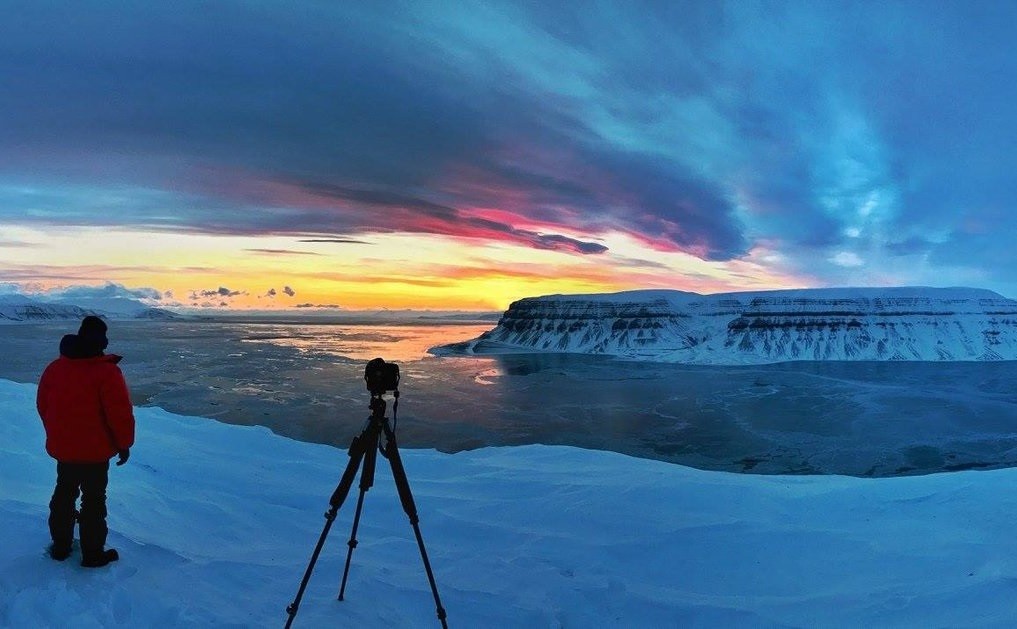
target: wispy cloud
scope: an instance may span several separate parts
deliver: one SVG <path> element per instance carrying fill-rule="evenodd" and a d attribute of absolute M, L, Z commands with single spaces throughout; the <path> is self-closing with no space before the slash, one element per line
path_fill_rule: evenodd
<path fill-rule="evenodd" d="M 299 242 L 312 243 L 323 243 L 346 244 L 370 244 L 366 241 L 354 239 L 334 238 L 318 238 L 314 239 L 300 239 Z"/>
<path fill-rule="evenodd" d="M 8 263 L 3 265 L 3 278 L 9 281 L 21 283 L 25 282 L 53 284 L 77 284 L 94 285 L 97 278 L 150 273 L 156 274 L 175 273 L 185 274 L 192 273 L 203 273 L 217 270 L 209 267 L 189 266 L 170 267 L 109 265 L 81 265 L 13 264 Z"/>
<path fill-rule="evenodd" d="M 280 291 L 277 291 L 274 287 L 269 289 L 263 296 L 268 298 L 273 299 L 278 296 Z M 289 286 L 284 286 L 281 292 L 289 297 L 294 297 L 297 293 Z"/>
<path fill-rule="evenodd" d="M 0 238 L 0 248 L 41 248 L 45 245 L 38 243 L 34 243 L 21 241 L 11 240 Z"/>
<path fill-rule="evenodd" d="M 304 309 L 341 309 L 342 306 L 335 304 L 316 304 L 307 302 L 295 305 L 295 308 Z"/>
<path fill-rule="evenodd" d="M 315 252 L 301 251 L 295 250 L 279 249 L 249 248 L 244 250 L 254 253 L 268 255 L 306 255 L 317 256 L 322 254 Z"/>

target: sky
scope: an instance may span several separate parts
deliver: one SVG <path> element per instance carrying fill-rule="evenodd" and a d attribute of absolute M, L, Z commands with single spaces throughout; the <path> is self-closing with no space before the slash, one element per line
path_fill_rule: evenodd
<path fill-rule="evenodd" d="M 163 304 L 220 308 L 323 307 L 500 310 L 521 296 L 666 288 L 708 293 L 776 288 L 910 285 L 979 287 L 1017 297 L 1017 261 L 1010 232 L 1015 205 L 1017 61 L 1012 40 L 1017 4 L 989 2 L 495 2 L 23 2 L 0 0 L 0 280 L 34 292 L 112 284 L 158 296 Z"/>
<path fill-rule="evenodd" d="M 1011 628 L 1016 608 L 1012 593 L 1017 572 L 1017 539 L 1013 534 L 1015 468 L 878 479 L 830 475 L 783 476 L 706 471 L 609 452 L 558 446 L 480 448 L 449 455 L 432 450 L 400 449 L 439 597 L 450 627 L 738 627 Z M 0 557 L 0 625 L 14 629 L 82 627 L 282 627 L 301 583 L 346 458 L 344 449 L 286 439 L 264 428 L 229 425 L 206 419 L 174 415 L 156 407 L 137 407 L 138 440 L 126 465 L 110 469 L 108 546 L 119 549 L 120 560 L 100 569 L 82 569 L 77 549 L 64 563 L 48 559 L 46 519 L 56 466 L 42 451 L 43 427 L 34 414 L 35 385 L 0 380 L 0 527 L 7 533 Z M 337 600 L 359 491 L 355 485 L 339 509 L 295 614 L 293 627 L 440 627 L 420 553 L 386 461 L 379 457 L 375 482 L 365 499 L 342 603 Z"/>

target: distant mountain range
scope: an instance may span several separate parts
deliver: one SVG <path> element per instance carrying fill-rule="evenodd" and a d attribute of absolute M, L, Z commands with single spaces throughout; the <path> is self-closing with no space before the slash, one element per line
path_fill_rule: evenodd
<path fill-rule="evenodd" d="M 886 288 L 803 289 L 704 295 L 680 291 L 649 290 L 589 295 L 555 295 L 522 299 L 513 303 L 492 330 L 473 340 L 431 349 L 436 355 L 493 354 L 527 352 L 603 354 L 633 359 L 702 364 L 758 364 L 791 361 L 863 360 L 956 361 L 1017 360 L 1017 302 L 985 289 L 900 287 Z"/>
<path fill-rule="evenodd" d="M 167 310 L 148 306 L 139 301 L 125 298 L 100 298 L 82 299 L 73 304 L 57 301 L 45 301 L 18 294 L 0 295 L 0 324 L 7 323 L 37 322 L 53 320 L 79 320 L 88 315 L 100 316 L 106 319 L 155 319 L 160 320 L 176 318 L 178 315 Z"/>

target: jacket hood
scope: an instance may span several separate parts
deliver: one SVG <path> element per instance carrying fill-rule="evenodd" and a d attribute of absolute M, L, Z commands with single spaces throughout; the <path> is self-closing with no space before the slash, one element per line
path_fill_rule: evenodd
<path fill-rule="evenodd" d="M 60 341 L 60 355 L 70 359 L 80 359 L 97 358 L 101 357 L 108 360 L 109 362 L 118 363 L 123 357 L 113 354 L 109 355 L 105 355 L 100 344 L 89 338 L 80 336 L 76 334 L 65 334 Z"/>

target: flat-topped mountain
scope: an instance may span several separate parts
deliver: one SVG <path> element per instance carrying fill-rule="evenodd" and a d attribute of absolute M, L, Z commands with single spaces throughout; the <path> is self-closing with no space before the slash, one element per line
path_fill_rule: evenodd
<path fill-rule="evenodd" d="M 530 352 L 589 353 L 658 361 L 709 364 L 757 364 L 790 361 L 851 360 L 971 361 L 1017 360 L 1017 302 L 985 289 L 961 288 L 895 287 L 779 290 L 706 295 L 672 290 L 643 290 L 608 294 L 543 296 L 522 299 L 512 304 L 493 329 L 474 340 L 431 349 L 437 355 Z"/>

